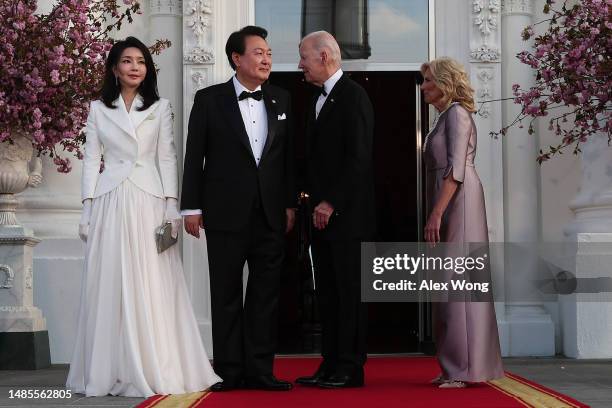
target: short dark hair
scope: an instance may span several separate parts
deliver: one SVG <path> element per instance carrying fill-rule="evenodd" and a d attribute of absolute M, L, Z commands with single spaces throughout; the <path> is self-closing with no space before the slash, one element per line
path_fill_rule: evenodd
<path fill-rule="evenodd" d="M 103 103 L 108 107 L 112 109 L 117 108 L 112 103 L 119 97 L 121 89 L 113 72 L 113 68 L 116 67 L 124 50 L 131 47 L 139 49 L 142 53 L 144 57 L 146 68 L 146 74 L 144 80 L 139 86 L 138 91 L 143 98 L 143 105 L 136 110 L 142 111 L 147 109 L 155 102 L 160 99 L 158 94 L 156 68 L 149 50 L 146 45 L 136 38 L 131 36 L 123 40 L 117 41 L 110 50 L 105 63 L 105 73 L 103 85 L 100 92 Z"/>
<path fill-rule="evenodd" d="M 261 27 L 255 26 L 245 26 L 240 30 L 232 33 L 229 37 L 226 44 L 225 50 L 229 63 L 234 71 L 236 67 L 232 59 L 232 53 L 237 53 L 240 55 L 244 55 L 245 49 L 246 48 L 245 39 L 248 36 L 256 36 L 260 37 L 265 40 L 268 34 L 267 30 Z"/>

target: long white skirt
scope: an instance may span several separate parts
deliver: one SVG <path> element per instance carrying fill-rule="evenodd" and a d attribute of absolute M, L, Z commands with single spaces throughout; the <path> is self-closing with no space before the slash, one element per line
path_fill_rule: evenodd
<path fill-rule="evenodd" d="M 190 301 L 177 245 L 158 255 L 153 232 L 162 223 L 165 207 L 163 200 L 141 190 L 127 180 L 114 190 L 93 200 L 86 254 L 84 279 L 75 348 L 66 385 L 71 390 L 91 396 L 115 395 L 147 397 L 156 394 L 177 394 L 200 391 L 221 380 L 213 371 L 203 346 Z"/>

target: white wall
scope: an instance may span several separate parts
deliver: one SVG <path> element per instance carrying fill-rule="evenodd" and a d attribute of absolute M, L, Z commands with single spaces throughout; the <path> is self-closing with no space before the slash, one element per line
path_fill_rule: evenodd
<path fill-rule="evenodd" d="M 572 154 L 571 147 L 562 155 L 556 155 L 540 166 L 540 201 L 541 205 L 540 230 L 540 237 L 542 242 L 562 242 L 566 240 L 563 230 L 574 217 L 572 212 L 569 208 L 569 203 L 577 195 L 581 176 L 580 157 Z M 551 146 L 556 146 L 561 139 L 548 129 L 548 119 L 541 118 L 536 121 L 536 131 L 539 137 L 540 148 L 545 151 Z M 559 303 L 548 303 L 544 305 L 549 312 L 555 324 L 555 335 L 556 353 L 563 354 L 562 321 L 559 307 Z M 538 0 L 536 4 L 534 21 L 542 21 L 548 17 L 543 13 L 544 0 Z M 544 31 L 547 27 L 547 23 L 535 26 L 536 34 Z"/>
<path fill-rule="evenodd" d="M 568 148 L 563 155 L 557 155 L 548 161 L 543 163 L 540 169 L 541 197 L 541 239 L 545 242 L 560 242 L 565 240 L 563 229 L 574 217 L 568 205 L 578 192 L 581 174 L 580 163 L 580 157 L 572 154 L 572 149 Z M 545 117 L 537 120 L 537 132 L 539 136 L 541 149 L 547 150 L 550 145 L 555 146 L 560 143 L 560 138 L 548 129 L 548 121 Z M 544 0 L 536 0 L 534 21 L 541 21 L 550 17 L 543 13 Z M 540 33 L 547 28 L 547 23 L 535 26 L 536 33 Z M 558 113 L 564 112 L 560 109 Z"/>

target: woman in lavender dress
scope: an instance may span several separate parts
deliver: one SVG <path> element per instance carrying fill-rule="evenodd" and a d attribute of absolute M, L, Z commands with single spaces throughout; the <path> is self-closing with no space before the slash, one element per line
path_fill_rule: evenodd
<path fill-rule="evenodd" d="M 451 58 L 440 58 L 422 65 L 421 71 L 425 80 L 421 88 L 426 102 L 433 105 L 439 113 L 438 119 L 426 139 L 424 146 L 427 171 L 427 185 L 426 196 L 428 217 L 424 233 L 424 240 L 434 244 L 438 242 L 458 244 L 488 242 L 488 234 L 483 189 L 474 165 L 477 138 L 475 124 L 471 116 L 476 110 L 471 86 L 463 66 Z M 494 306 L 491 302 L 435 302 L 433 307 L 434 313 L 434 335 L 441 372 L 440 376 L 431 381 L 443 388 L 463 388 L 468 383 L 481 382 L 503 377 L 503 371 Z"/>

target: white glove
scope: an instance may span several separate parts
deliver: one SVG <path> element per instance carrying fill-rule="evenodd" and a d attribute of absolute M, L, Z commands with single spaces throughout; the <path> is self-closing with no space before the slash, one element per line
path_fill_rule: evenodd
<path fill-rule="evenodd" d="M 179 230 L 180 230 L 182 221 L 182 217 L 178 209 L 178 201 L 176 198 L 168 197 L 166 199 L 166 205 L 164 218 L 164 222 L 169 222 L 172 224 L 171 231 L 171 235 L 173 238 L 177 238 Z"/>
<path fill-rule="evenodd" d="M 89 226 L 91 214 L 91 209 L 92 199 L 86 199 L 83 203 L 83 208 L 81 218 L 79 224 L 79 235 L 83 242 L 87 242 Z"/>

